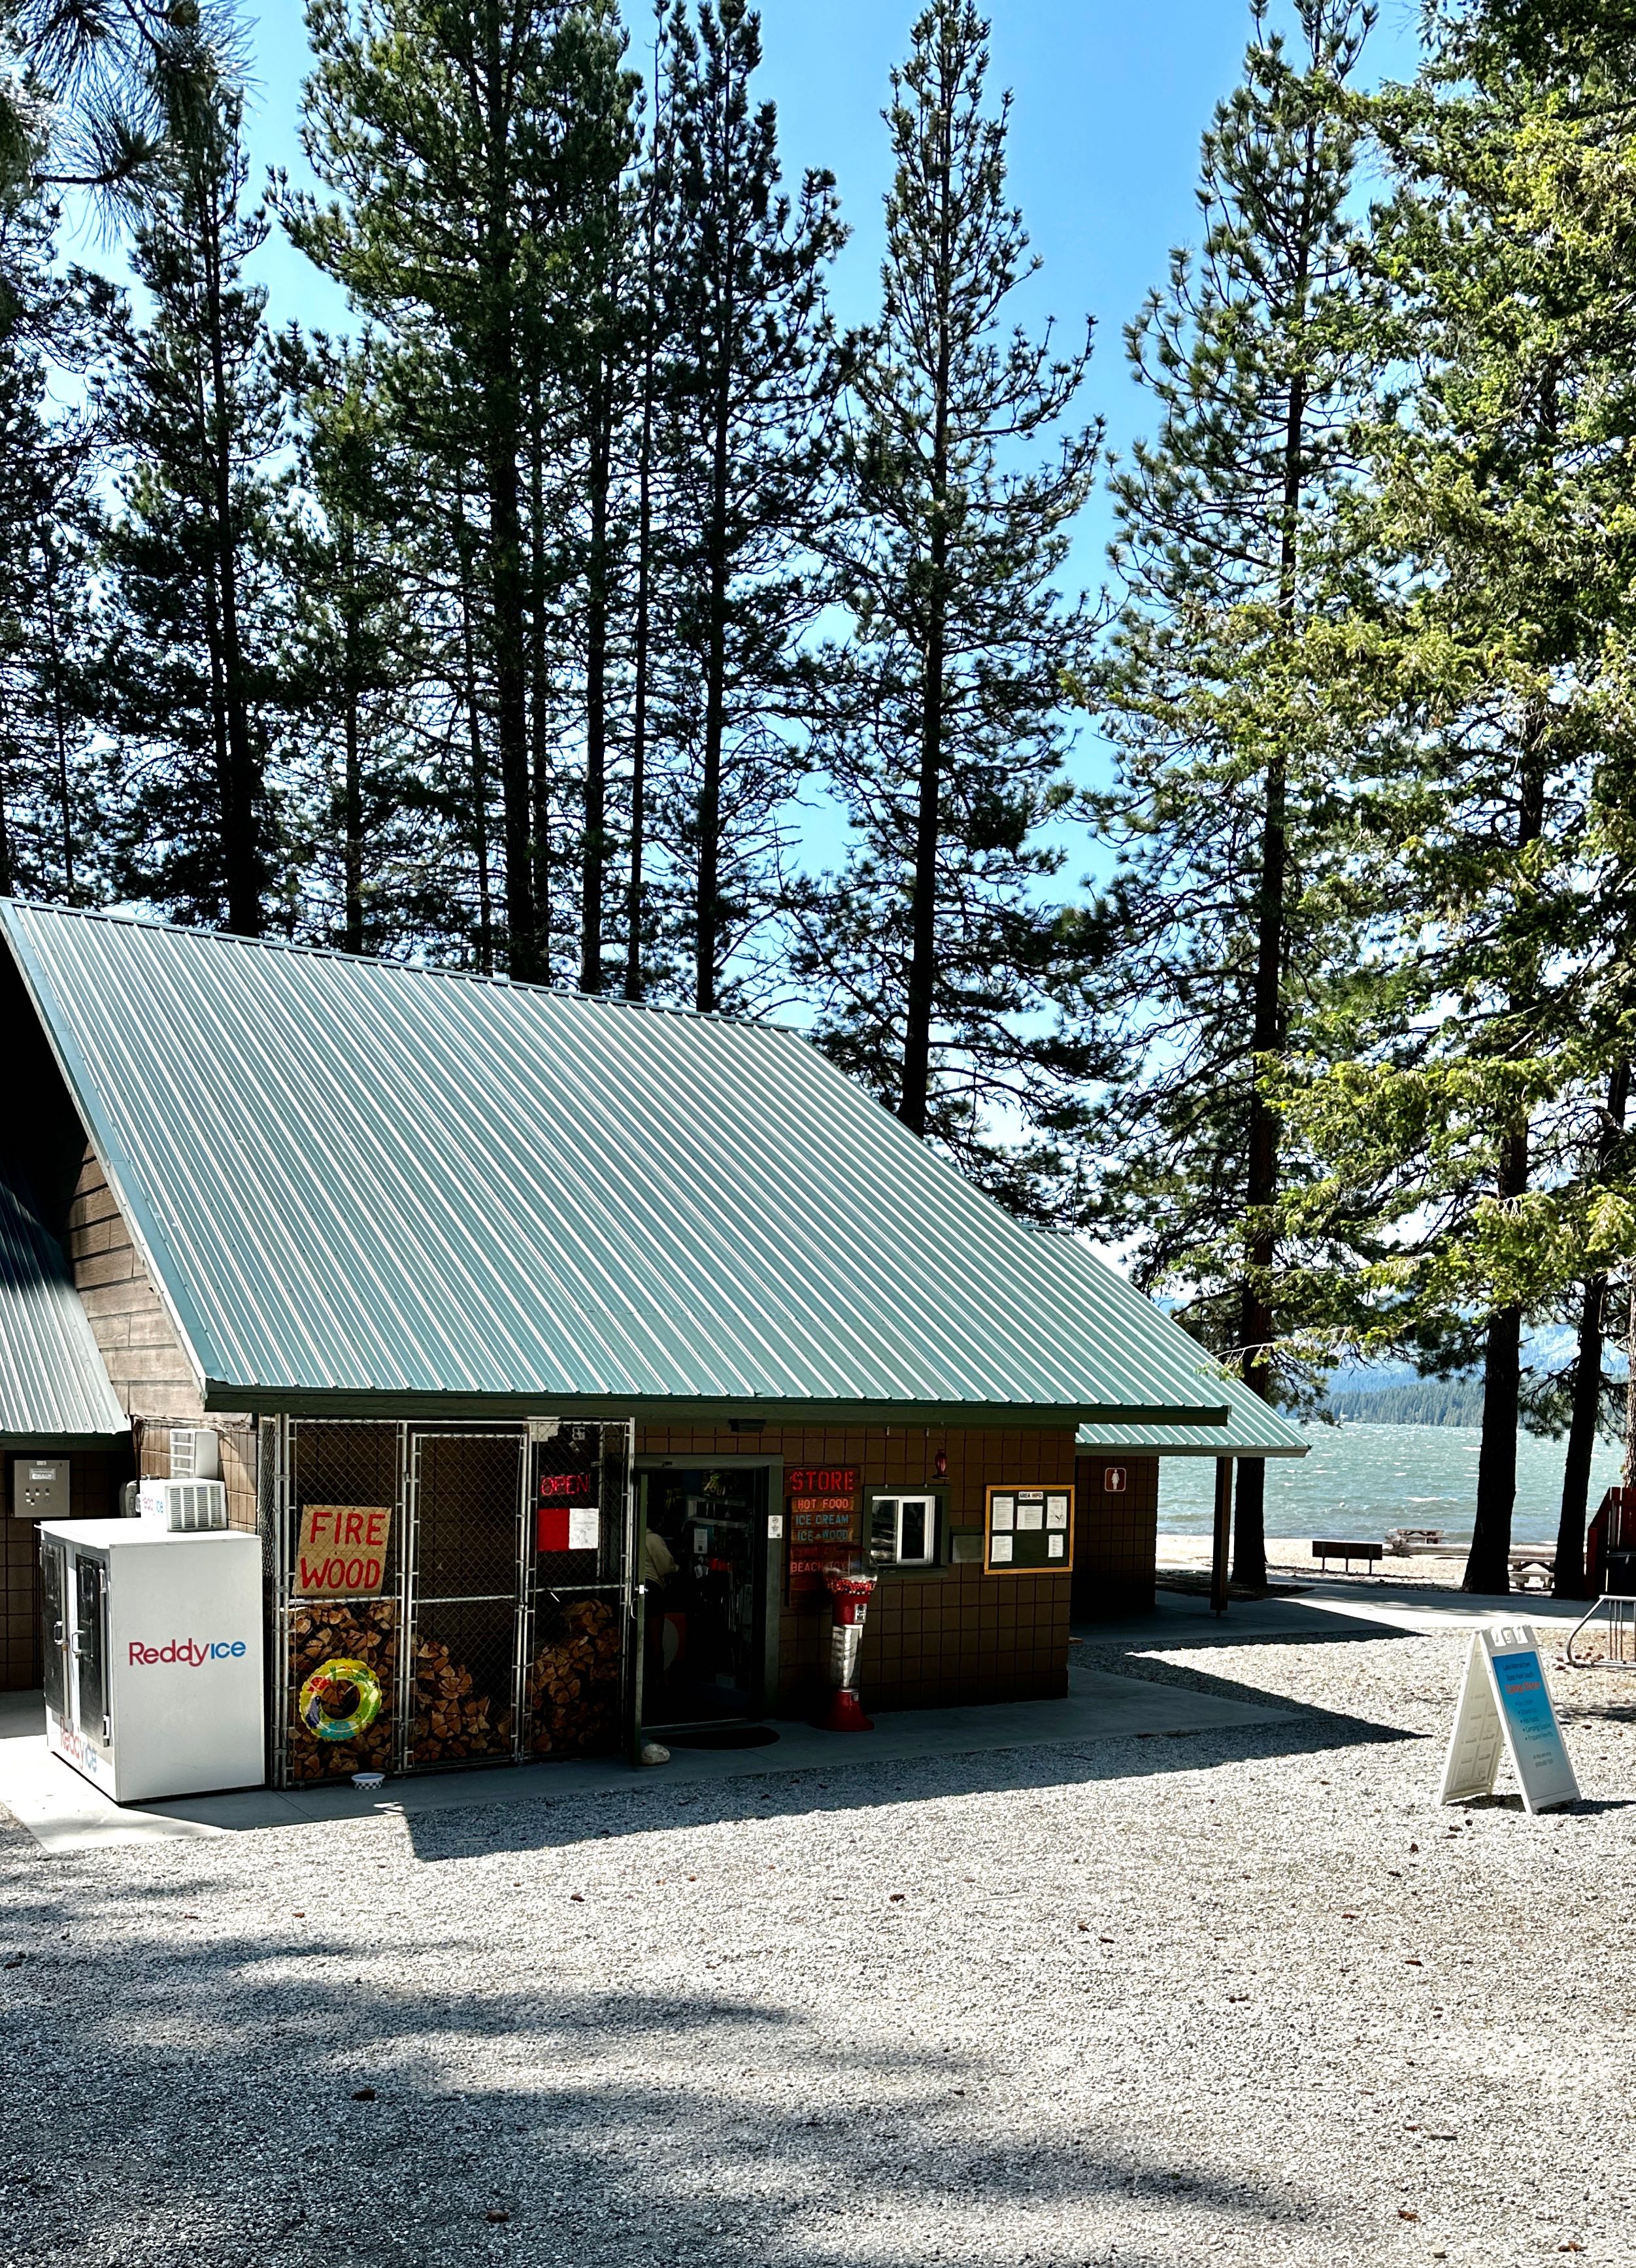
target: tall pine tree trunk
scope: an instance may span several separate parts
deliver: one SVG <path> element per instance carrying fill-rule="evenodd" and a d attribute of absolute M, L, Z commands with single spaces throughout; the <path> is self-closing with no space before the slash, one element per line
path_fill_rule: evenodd
<path fill-rule="evenodd" d="M 55 595 L 55 548 L 49 527 L 40 530 L 39 538 L 42 569 L 42 600 L 47 634 L 54 745 L 55 757 L 65 899 L 71 905 L 77 894 L 74 843 L 74 822 L 61 634 Z"/>
<path fill-rule="evenodd" d="M 351 526 L 342 535 L 342 567 L 345 605 L 342 696 L 344 751 L 342 837 L 345 950 L 361 954 L 364 948 L 363 907 L 363 809 L 360 718 L 361 698 L 359 646 L 360 632 L 356 556 Z"/>
<path fill-rule="evenodd" d="M 695 1006 L 701 1012 L 713 1012 L 716 1005 L 721 909 L 720 906 L 722 762 L 725 727 L 728 454 L 730 372 L 724 367 L 719 372 L 713 441 L 711 512 L 708 536 L 708 607 L 703 758 L 698 809 L 695 961 Z M 723 336 L 731 336 L 730 323 L 723 320 Z"/>
<path fill-rule="evenodd" d="M 226 755 L 222 826 L 227 929 L 241 935 L 260 936 L 263 926 L 261 855 L 259 836 L 260 788 L 249 723 L 240 624 L 237 542 L 232 491 L 231 422 L 224 333 L 219 234 L 207 224 L 202 231 L 212 403 L 209 436 L 214 509 L 213 542 L 216 561 Z"/>
<path fill-rule="evenodd" d="M 1583 1289 L 1571 1418 L 1566 1447 L 1554 1566 L 1553 1594 L 1561 1599 L 1583 1596 L 1585 1540 L 1588 1509 L 1589 1475 L 1602 1409 L 1603 1333 L 1608 1278 L 1601 1273 L 1588 1278 Z M 1597 1147 L 1598 1170 L 1606 1174 L 1623 1131 L 1630 1086 L 1630 1064 L 1621 1062 L 1612 1072 Z"/>
<path fill-rule="evenodd" d="M 551 977 L 553 917 L 551 896 L 551 772 L 548 740 L 546 603 L 547 587 L 544 499 L 545 438 L 541 388 L 536 379 L 531 399 L 529 475 L 530 499 L 529 674 L 530 792 L 532 884 L 539 981 L 549 983 Z"/>
<path fill-rule="evenodd" d="M 936 990 L 937 874 L 946 685 L 949 447 L 953 195 L 953 150 L 950 105 L 945 100 L 938 113 L 939 151 L 936 178 L 939 204 L 935 279 L 936 336 L 932 389 L 930 576 L 928 580 L 910 919 L 910 961 L 906 993 L 904 1051 L 898 1116 L 913 1134 L 925 1135 L 929 1104 L 932 1034 Z"/>
<path fill-rule="evenodd" d="M 586 597 L 586 733 L 580 989 L 593 993 L 601 990 L 605 879 L 607 852 L 607 694 L 610 599 L 609 534 L 612 441 L 607 393 L 599 384 L 593 411 L 589 470 L 591 524 Z"/>
<path fill-rule="evenodd" d="M 1288 867 L 1288 773 L 1283 754 L 1273 750 L 1267 758 L 1263 811 L 1251 1044 L 1256 1060 L 1251 1068 L 1246 1187 L 1248 1273 L 1241 1294 L 1242 1373 L 1246 1384 L 1265 1402 L 1273 1399 L 1272 1344 L 1277 1329 L 1271 1292 L 1277 1243 L 1272 1214 L 1279 1189 L 1278 1122 L 1264 1094 L 1260 1058 L 1282 1052 L 1285 1037 L 1283 996 Z M 1286 633 L 1295 629 L 1298 595 L 1300 514 L 1302 509 L 1308 390 L 1304 373 L 1298 366 L 1291 377 L 1285 414 L 1280 525 L 1279 615 Z M 1238 1462 L 1234 1542 L 1234 1578 L 1242 1584 L 1257 1587 L 1266 1583 L 1265 1489 L 1266 1460 L 1251 1458 Z M 1306 320 L 1310 248 L 1308 228 L 1302 227 L 1297 245 L 1292 287 L 1290 330 L 1300 340 Z M 1316 130 L 1308 126 L 1304 202 L 1310 214 L 1318 188 Z"/>
<path fill-rule="evenodd" d="M 1495 1311 L 1490 1319 L 1486 1342 L 1483 1411 L 1473 1531 L 1462 1588 L 1486 1595 L 1504 1593 L 1510 1589 L 1509 1555 L 1515 1492 L 1516 1440 L 1520 1405 L 1522 1308 L 1513 1303 Z M 1524 745 L 1516 847 L 1519 858 L 1542 836 L 1544 826 L 1546 718 L 1537 715 Z M 1530 1174 L 1530 1128 L 1525 1116 L 1507 1130 L 1500 1142 L 1496 1194 L 1509 1204 L 1527 1193 Z M 1509 1004 L 1515 1015 L 1525 1009 L 1526 998 L 1519 989 Z"/>
<path fill-rule="evenodd" d="M 510 92 L 500 0 L 488 0 L 484 27 L 488 182 L 482 252 L 488 307 L 481 394 L 488 515 L 488 595 L 491 615 L 495 736 L 500 776 L 505 871 L 509 972 L 525 982 L 541 976 L 534 899 L 526 676 L 525 615 L 520 475 L 521 401 L 513 302 L 513 239 Z"/>
<path fill-rule="evenodd" d="M 634 685 L 629 861 L 627 889 L 625 997 L 631 1001 L 642 998 L 643 991 L 642 950 L 648 743 L 648 711 L 650 632 L 652 524 L 650 470 L 652 357 L 650 347 L 646 357 L 639 481 L 635 614 L 633 661 Z"/>
<path fill-rule="evenodd" d="M 478 886 L 478 966 L 482 974 L 492 974 L 494 967 L 494 934 L 487 769 L 480 715 L 476 662 L 472 548 L 466 517 L 464 497 L 459 498 L 463 694 L 467 721 L 473 834 Z"/>

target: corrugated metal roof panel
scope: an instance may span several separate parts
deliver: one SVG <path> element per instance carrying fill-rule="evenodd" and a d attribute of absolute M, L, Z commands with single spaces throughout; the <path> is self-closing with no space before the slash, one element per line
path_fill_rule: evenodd
<path fill-rule="evenodd" d="M 114 1392 L 61 1247 L 40 1222 L 25 1189 L 0 1173 L 0 1443 L 108 1443 L 128 1432 L 128 1420 Z"/>
<path fill-rule="evenodd" d="M 192 1345 L 215 1407 L 313 1397 L 480 1397 L 650 1410 L 687 1403 L 1069 1421 L 1086 1411 L 1141 1418 L 1220 1411 L 1222 1399 L 1185 1334 L 1108 1270 L 1089 1281 L 1077 1248 L 1022 1230 L 794 1034 L 143 923 L 9 902 L 0 917 L 100 1157 Z"/>
<path fill-rule="evenodd" d="M 1223 1426 L 1188 1425 L 1158 1426 L 1094 1421 L 1080 1426 L 1076 1440 L 1080 1448 L 1162 1455 L 1294 1457 L 1306 1455 L 1310 1446 L 1301 1429 L 1275 1412 L 1236 1379 L 1218 1375 L 1216 1381 L 1228 1403 L 1228 1423 Z"/>

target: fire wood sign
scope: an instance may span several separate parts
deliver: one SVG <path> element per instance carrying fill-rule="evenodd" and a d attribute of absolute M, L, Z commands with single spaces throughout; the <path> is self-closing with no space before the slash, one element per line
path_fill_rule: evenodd
<path fill-rule="evenodd" d="M 388 1506 L 347 1506 L 310 1504 L 302 1506 L 294 1592 L 304 1598 L 369 1598 L 379 1595 L 385 1578 L 390 1543 L 392 1508 Z"/>

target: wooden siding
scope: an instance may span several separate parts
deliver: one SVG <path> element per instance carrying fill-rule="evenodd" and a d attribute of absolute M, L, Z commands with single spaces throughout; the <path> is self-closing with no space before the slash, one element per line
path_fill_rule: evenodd
<path fill-rule="evenodd" d="M 978 1561 L 883 1574 L 871 1602 L 858 1673 L 866 1706 L 905 1707 L 1060 1697 L 1067 1690 L 1070 1583 L 1066 1576 L 986 1575 Z M 870 1493 L 926 1489 L 942 1492 L 950 1533 L 980 1537 L 988 1485 L 1067 1484 L 1074 1477 L 1072 1432 L 1046 1429 L 973 1430 L 849 1426 L 769 1427 L 757 1436 L 727 1428 L 637 1427 L 637 1454 L 642 1460 L 685 1461 L 756 1457 L 781 1461 L 782 1467 L 847 1465 L 858 1468 L 866 1503 Z M 771 1714 L 800 1714 L 821 1696 L 829 1615 L 821 1594 L 780 1612 L 778 1691 L 767 1698 Z M 944 1476 L 934 1471 L 939 1451 L 948 1457 Z M 777 1473 L 774 1475 L 774 1509 L 779 1506 Z"/>
<path fill-rule="evenodd" d="M 88 1148 L 70 1206 L 67 1243 L 76 1285 L 116 1394 L 132 1415 L 162 1410 L 194 1421 L 203 1417 L 197 1383 L 183 1344 L 158 1293 L 98 1161 Z"/>

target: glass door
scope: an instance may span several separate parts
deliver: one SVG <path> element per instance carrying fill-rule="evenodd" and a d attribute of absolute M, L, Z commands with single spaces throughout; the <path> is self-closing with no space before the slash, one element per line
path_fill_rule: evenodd
<path fill-rule="evenodd" d="M 75 1669 L 75 1721 L 83 1736 L 102 1748 L 110 1745 L 106 1712 L 106 1569 L 105 1562 L 81 1550 L 75 1554 L 75 1616 L 73 1642 Z"/>
<path fill-rule="evenodd" d="M 643 1475 L 645 1527 L 643 1579 L 646 1585 L 642 1711 L 645 1726 L 657 1729 L 757 1716 L 763 1709 L 765 1558 L 768 1476 L 767 1468 L 701 1467 L 651 1469 Z"/>
<path fill-rule="evenodd" d="M 44 1699 L 47 1708 L 61 1720 L 69 1713 L 69 1696 L 65 1549 L 61 1543 L 42 1535 L 40 1540 L 41 1583 L 41 1631 Z"/>

